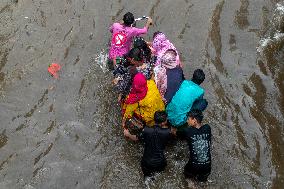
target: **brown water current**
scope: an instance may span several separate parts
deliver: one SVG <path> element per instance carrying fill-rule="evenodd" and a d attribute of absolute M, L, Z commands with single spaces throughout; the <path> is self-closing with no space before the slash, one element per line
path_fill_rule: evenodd
<path fill-rule="evenodd" d="M 158 30 L 164 32 L 175 45 L 181 54 L 186 78 L 190 79 L 195 68 L 202 68 L 206 74 L 206 81 L 202 84 L 206 91 L 205 97 L 209 102 L 209 106 L 205 113 L 205 122 L 211 125 L 213 134 L 212 161 L 213 166 L 209 184 L 204 188 L 284 188 L 284 2 L 277 0 L 163 0 L 135 1 L 119 0 L 115 1 L 89 0 L 0 0 L 0 159 L 0 189 L 23 188 L 27 189 L 38 188 L 146 188 L 140 167 L 140 160 L 143 150 L 143 146 L 124 140 L 120 126 L 121 120 L 116 96 L 111 85 L 112 73 L 101 69 L 99 62 L 107 51 L 110 35 L 108 28 L 113 22 L 121 19 L 124 13 L 131 11 L 137 16 L 150 15 L 155 21 L 145 39 L 150 40 L 153 33 Z M 152 188 L 187 188 L 187 183 L 182 174 L 183 168 L 188 159 L 188 147 L 183 141 L 177 141 L 169 146 L 166 151 L 168 165 L 165 171 L 157 176 L 147 187 Z M 58 79 L 52 78 L 47 71 L 48 65 L 53 62 L 57 62 L 62 66 Z"/>

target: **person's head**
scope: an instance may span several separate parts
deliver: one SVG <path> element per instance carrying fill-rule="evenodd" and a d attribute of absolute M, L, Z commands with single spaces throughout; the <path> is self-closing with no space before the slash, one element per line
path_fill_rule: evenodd
<path fill-rule="evenodd" d="M 163 33 L 159 31 L 155 31 L 157 32 L 154 32 L 153 37 L 153 39 L 159 34 Z"/>
<path fill-rule="evenodd" d="M 196 69 L 193 74 L 193 76 L 191 80 L 195 83 L 199 85 L 205 80 L 205 75 L 202 69 Z"/>
<path fill-rule="evenodd" d="M 137 73 L 137 75 L 136 73 L 133 79 L 132 88 L 132 93 L 144 93 L 146 90 L 146 93 L 148 89 L 147 86 L 147 81 L 145 76 L 141 73 Z"/>
<path fill-rule="evenodd" d="M 143 57 L 144 56 L 147 60 L 148 61 L 149 61 L 151 57 L 151 50 L 148 46 L 146 42 L 143 37 L 136 37 L 134 40 L 133 44 L 134 48 L 140 48 L 138 49 L 142 50 Z"/>
<path fill-rule="evenodd" d="M 141 50 L 138 48 L 132 48 L 127 55 L 127 60 L 131 62 L 129 63 L 133 65 L 138 65 L 138 66 L 142 64 L 143 64 L 143 54 L 142 50 Z"/>
<path fill-rule="evenodd" d="M 161 62 L 162 66 L 168 69 L 172 69 L 176 67 L 177 65 L 177 54 L 175 50 L 174 49 L 171 49 L 167 50 L 161 58 Z"/>
<path fill-rule="evenodd" d="M 125 26 L 131 26 L 131 24 L 133 24 L 135 19 L 134 18 L 133 14 L 131 12 L 127 12 L 123 17 L 123 21 Z"/>
<path fill-rule="evenodd" d="M 135 37 L 133 43 L 133 47 L 136 48 L 142 49 L 146 47 L 144 46 L 148 46 L 147 45 L 143 37 Z"/>
<path fill-rule="evenodd" d="M 133 104 L 138 102 L 143 99 L 144 99 L 147 94 L 148 89 L 146 77 L 141 73 L 138 73 L 134 76 L 133 81 L 131 87 L 130 94 L 129 92 L 128 96 L 125 101 L 125 104 Z"/>
<path fill-rule="evenodd" d="M 154 120 L 156 124 L 163 126 L 165 126 L 167 122 L 167 115 L 165 111 L 156 111 L 154 115 Z"/>
<path fill-rule="evenodd" d="M 164 33 L 160 32 L 159 32 L 155 34 L 153 40 L 152 45 L 153 49 L 157 52 L 164 52 L 165 49 L 171 49 L 175 47 L 170 43 L 170 42 Z"/>
<path fill-rule="evenodd" d="M 195 127 L 196 125 L 201 124 L 202 120 L 203 120 L 203 116 L 202 111 L 198 110 L 194 109 L 196 110 L 191 110 L 188 114 L 188 118 L 187 123 L 191 126 Z"/>

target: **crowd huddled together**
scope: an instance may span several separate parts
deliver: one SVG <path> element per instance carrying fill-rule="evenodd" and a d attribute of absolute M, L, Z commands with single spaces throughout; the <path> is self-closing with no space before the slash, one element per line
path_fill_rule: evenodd
<path fill-rule="evenodd" d="M 133 14 L 129 12 L 123 16 L 123 22 L 119 23 L 115 23 L 109 28 L 112 35 L 109 53 L 109 62 L 113 70 L 114 80 L 113 78 L 114 89 L 118 94 L 118 100 L 121 105 L 122 113 L 122 127 L 125 138 L 135 141 L 142 141 L 144 144 L 144 152 L 141 162 L 141 166 L 144 176 L 150 176 L 154 173 L 163 171 L 167 163 L 164 154 L 165 148 L 169 140 L 180 138 L 184 139 L 188 142 L 190 155 L 189 160 L 184 169 L 184 175 L 188 178 L 194 179 L 198 181 L 206 181 L 211 171 L 211 129 L 208 124 L 202 125 L 203 113 L 209 103 L 203 98 L 205 90 L 199 85 L 205 80 L 205 75 L 202 69 L 196 69 L 193 74 L 190 80 L 185 79 L 183 72 L 183 66 L 178 51 L 163 32 L 154 32 L 152 42 L 147 42 L 140 36 L 147 33 L 149 28 L 152 23 L 152 19 L 148 18 L 144 28 L 140 28 L 134 27 L 135 20 Z"/>

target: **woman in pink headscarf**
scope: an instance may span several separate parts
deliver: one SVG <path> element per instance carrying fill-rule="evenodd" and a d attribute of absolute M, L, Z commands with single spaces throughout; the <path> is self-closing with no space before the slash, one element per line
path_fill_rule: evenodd
<path fill-rule="evenodd" d="M 155 81 L 158 89 L 162 97 L 164 102 L 167 104 L 169 103 L 179 88 L 181 84 L 184 79 L 183 71 L 177 61 L 177 54 L 176 50 L 172 49 L 169 49 L 163 54 L 161 58 L 161 62 L 156 68 L 157 71 L 155 77 Z"/>
<path fill-rule="evenodd" d="M 177 51 L 173 44 L 168 40 L 164 33 L 160 32 L 155 32 L 153 36 L 152 49 L 155 52 L 153 52 L 157 57 L 156 63 L 155 66 L 159 65 L 161 62 L 161 58 L 166 51 L 170 49 Z M 180 60 L 178 52 L 177 53 L 177 64 L 180 65 Z"/>

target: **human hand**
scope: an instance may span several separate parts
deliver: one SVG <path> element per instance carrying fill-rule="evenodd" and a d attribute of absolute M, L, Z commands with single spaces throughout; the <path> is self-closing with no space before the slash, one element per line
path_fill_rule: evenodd
<path fill-rule="evenodd" d="M 119 80 L 119 78 L 114 78 L 116 79 L 112 79 L 114 80 L 112 81 L 115 86 L 118 82 Z"/>
<path fill-rule="evenodd" d="M 154 24 L 153 23 L 153 21 L 151 17 L 150 16 L 147 20 L 147 23 L 150 25 Z"/>
<path fill-rule="evenodd" d="M 119 104 L 120 103 L 122 99 L 122 94 L 119 94 L 118 99 Z"/>
<path fill-rule="evenodd" d="M 124 135 L 125 137 L 129 137 L 130 133 L 128 129 L 124 129 Z"/>
<path fill-rule="evenodd" d="M 146 68 L 147 65 L 144 63 L 140 66 L 139 65 L 139 69 L 143 69 L 142 70 Z"/>
<path fill-rule="evenodd" d="M 171 133 L 175 136 L 176 136 L 177 128 L 171 127 Z"/>

